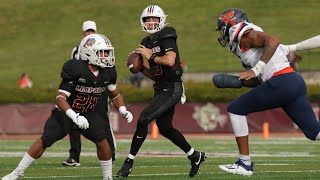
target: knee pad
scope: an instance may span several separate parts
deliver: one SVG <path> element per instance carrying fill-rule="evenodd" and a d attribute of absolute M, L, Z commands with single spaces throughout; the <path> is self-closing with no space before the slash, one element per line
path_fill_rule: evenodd
<path fill-rule="evenodd" d="M 52 145 L 55 141 L 46 136 L 42 135 L 44 136 L 41 136 L 41 139 L 43 144 L 45 148 L 52 146 Z"/>
<path fill-rule="evenodd" d="M 239 137 L 246 136 L 249 134 L 248 126 L 246 116 L 234 114 L 229 112 L 229 116 L 231 121 L 232 127 L 233 128 L 235 137 Z"/>

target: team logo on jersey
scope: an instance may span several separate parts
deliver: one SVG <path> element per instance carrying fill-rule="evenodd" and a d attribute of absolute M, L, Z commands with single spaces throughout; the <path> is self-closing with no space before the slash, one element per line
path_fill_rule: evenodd
<path fill-rule="evenodd" d="M 82 83 L 86 83 L 86 80 L 84 78 L 80 78 L 79 77 L 78 82 Z"/>
<path fill-rule="evenodd" d="M 84 47 L 87 46 L 91 47 L 96 41 L 94 38 L 88 38 L 86 42 L 84 43 Z"/>
<path fill-rule="evenodd" d="M 211 103 L 209 103 L 203 106 L 195 106 L 195 111 L 192 116 L 196 121 L 199 126 L 205 131 L 212 131 L 218 127 L 218 126 L 222 127 L 226 124 L 227 120 L 227 116 L 223 114 L 221 114 L 220 109 Z"/>
<path fill-rule="evenodd" d="M 158 46 L 154 47 L 151 49 L 151 51 L 153 54 L 161 51 L 161 48 Z"/>

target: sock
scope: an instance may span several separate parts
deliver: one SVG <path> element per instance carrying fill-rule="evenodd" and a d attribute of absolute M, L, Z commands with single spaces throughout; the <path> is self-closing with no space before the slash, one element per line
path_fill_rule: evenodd
<path fill-rule="evenodd" d="M 31 157 L 27 152 L 23 157 L 18 165 L 19 166 L 15 169 L 21 173 L 24 173 L 29 166 L 34 162 L 32 161 L 34 161 L 36 160 L 32 157 Z"/>
<path fill-rule="evenodd" d="M 131 154 L 130 155 L 129 153 L 128 158 L 134 160 L 135 158 L 135 156 Z"/>
<path fill-rule="evenodd" d="M 100 163 L 102 171 L 103 176 L 103 180 L 107 180 L 112 179 L 112 159 L 106 161 L 100 160 Z"/>
<path fill-rule="evenodd" d="M 239 158 L 245 165 L 250 166 L 251 164 L 251 159 L 249 155 L 243 155 L 239 154 Z"/>
<path fill-rule="evenodd" d="M 191 148 L 187 153 L 188 156 L 192 155 L 194 152 L 195 151 L 194 148 Z"/>

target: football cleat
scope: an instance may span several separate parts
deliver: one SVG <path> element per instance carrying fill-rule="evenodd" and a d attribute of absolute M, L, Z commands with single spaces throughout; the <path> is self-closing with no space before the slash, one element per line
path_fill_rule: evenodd
<path fill-rule="evenodd" d="M 191 162 L 191 168 L 189 174 L 190 177 L 193 177 L 199 172 L 201 163 L 207 158 L 204 152 L 195 151 L 192 155 L 188 156 L 188 157 Z"/>
<path fill-rule="evenodd" d="M 239 160 L 233 164 L 223 165 L 219 165 L 219 168 L 224 171 L 234 174 L 237 174 L 247 176 L 251 176 L 253 173 L 253 165 L 254 165 L 252 162 L 250 166 L 245 165 L 241 160 Z"/>
<path fill-rule="evenodd" d="M 124 163 L 119 171 L 117 172 L 116 177 L 123 178 L 127 178 L 130 173 L 132 172 L 133 160 L 129 158 L 126 158 L 125 162 L 124 160 Z"/>
<path fill-rule="evenodd" d="M 70 166 L 78 166 L 76 167 L 80 166 L 80 163 L 75 160 L 71 158 L 69 158 L 61 163 L 63 164 L 61 165 Z"/>
<path fill-rule="evenodd" d="M 18 180 L 22 177 L 24 177 L 24 176 L 23 172 L 20 172 L 20 171 L 16 169 L 9 174 L 3 177 L 2 180 Z"/>

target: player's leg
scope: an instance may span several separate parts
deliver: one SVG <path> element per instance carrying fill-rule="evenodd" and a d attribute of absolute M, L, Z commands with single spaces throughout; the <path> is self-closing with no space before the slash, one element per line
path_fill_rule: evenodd
<path fill-rule="evenodd" d="M 157 118 L 156 122 L 159 129 L 160 134 L 167 138 L 168 139 L 185 152 L 187 156 L 191 163 L 191 168 L 189 174 L 190 178 L 194 176 L 199 172 L 201 163 L 205 160 L 206 156 L 204 152 L 194 150 L 186 140 L 182 133 L 173 127 L 173 126 L 172 122 L 175 109 L 175 105 L 165 112 L 158 118 Z"/>
<path fill-rule="evenodd" d="M 124 163 L 121 168 L 117 173 L 117 177 L 127 177 L 131 173 L 134 159 L 139 150 L 146 138 L 148 133 L 148 126 L 150 122 L 156 119 L 173 106 L 178 102 L 181 96 L 182 92 L 182 83 L 176 83 L 181 85 L 181 90 L 175 93 L 173 97 L 173 84 L 171 88 L 163 89 L 159 89 L 155 90 L 155 94 L 153 98 L 149 104 L 141 113 L 138 119 L 137 127 L 132 140 L 129 157 L 125 159 Z"/>
<path fill-rule="evenodd" d="M 114 163 L 116 159 L 115 154 L 116 145 L 115 143 L 115 139 L 111 126 L 109 118 L 107 116 L 107 121 L 105 129 L 106 134 L 106 138 L 110 146 L 110 148 L 112 152 L 112 159 L 113 163 Z"/>
<path fill-rule="evenodd" d="M 102 115 L 101 117 L 101 114 L 93 112 L 86 114 L 85 116 L 87 119 L 90 125 L 88 129 L 82 130 L 80 131 L 84 137 L 85 137 L 96 144 L 97 154 L 101 167 L 103 176 L 104 177 L 102 178 L 107 180 L 112 179 L 112 153 L 109 145 L 105 137 L 106 135 L 105 129 L 106 125 L 106 121 Z"/>
<path fill-rule="evenodd" d="M 62 163 L 63 165 L 70 166 L 80 166 L 80 161 L 81 143 L 81 135 L 79 131 L 79 128 L 74 124 L 72 129 L 69 133 L 69 138 L 70 144 L 69 155 L 68 159 L 64 160 Z"/>
<path fill-rule="evenodd" d="M 235 164 L 223 165 L 218 167 L 223 170 L 234 174 L 238 174 L 250 176 L 253 172 L 253 164 L 250 157 L 249 152 L 249 147 L 248 138 L 249 132 L 247 122 L 246 115 L 253 112 L 257 112 L 275 108 L 283 106 L 291 101 L 296 98 L 297 87 L 292 84 L 296 84 L 297 78 L 296 73 L 289 73 L 273 77 L 269 80 L 253 89 L 247 93 L 241 96 L 230 104 L 228 107 L 228 111 L 229 113 L 232 126 L 236 139 L 239 151 L 239 160 Z"/>
<path fill-rule="evenodd" d="M 49 147 L 55 142 L 61 139 L 67 135 L 70 130 L 72 123 L 72 121 L 70 120 L 63 114 L 57 109 L 52 110 L 52 114 L 46 122 L 45 126 L 44 127 L 44 132 L 41 137 L 42 138 L 37 139 L 30 147 L 26 154 L 23 157 L 18 165 L 16 169 L 9 174 L 2 178 L 2 180 L 12 180 L 20 179 L 24 174 L 24 173 L 27 169 L 36 159 L 40 158 L 47 147 Z"/>

